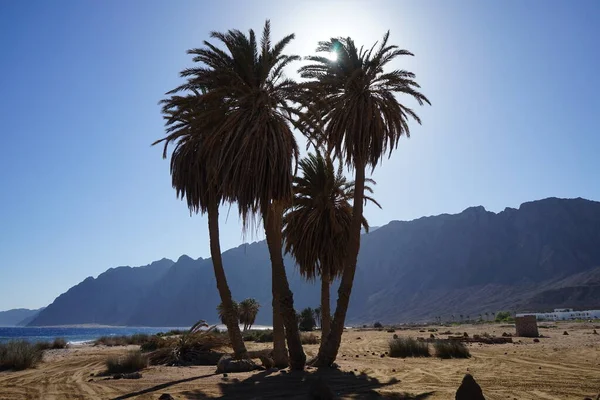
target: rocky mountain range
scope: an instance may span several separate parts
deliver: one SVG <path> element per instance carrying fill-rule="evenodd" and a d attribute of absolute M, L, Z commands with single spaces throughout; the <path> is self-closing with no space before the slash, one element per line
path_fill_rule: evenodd
<path fill-rule="evenodd" d="M 24 326 L 28 325 L 43 308 L 34 310 L 22 308 L 17 309 L 13 309 L 5 311 L 0 311 L 0 327 L 20 326 Z"/>
<path fill-rule="evenodd" d="M 411 221 L 394 221 L 363 236 L 354 288 L 348 314 L 348 324 L 380 322 L 391 323 L 432 320 L 437 317 L 449 319 L 451 315 L 475 315 L 502 310 L 548 310 L 555 307 L 600 308 L 600 203 L 583 199 L 564 199 L 550 198 L 522 204 L 518 209 L 507 208 L 499 213 L 488 212 L 482 207 L 469 208 L 458 214 L 426 217 Z M 201 319 L 217 323 L 216 307 L 219 301 L 210 259 L 193 259 L 183 255 L 176 262 L 164 259 L 143 267 L 114 267 L 95 278 L 90 277 L 61 295 L 30 322 L 33 326 L 94 323 L 114 325 L 161 326 L 188 326 Z M 271 324 L 270 263 L 266 243 L 259 242 L 240 246 L 222 253 L 231 292 L 238 301 L 253 296 L 262 306 L 256 324 Z M 304 282 L 297 271 L 293 259 L 286 257 L 286 266 L 297 309 L 319 306 L 319 285 Z M 336 297 L 335 285 L 332 289 L 332 303 Z"/>

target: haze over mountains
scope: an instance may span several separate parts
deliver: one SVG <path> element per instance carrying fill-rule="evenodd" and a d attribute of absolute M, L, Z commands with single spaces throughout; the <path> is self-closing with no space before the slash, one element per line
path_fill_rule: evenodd
<path fill-rule="evenodd" d="M 451 315 L 469 315 L 473 318 L 481 313 L 503 310 L 544 310 L 556 307 L 600 308 L 600 203 L 582 199 L 549 199 L 523 203 L 518 209 L 508 208 L 497 214 L 475 206 L 455 215 L 444 214 L 406 222 L 393 221 L 363 236 L 356 277 L 347 320 L 349 324 L 370 323 L 377 320 L 386 323 L 433 320 L 437 316 L 449 319 Z M 181 257 L 175 262 L 165 259 L 137 268 L 124 267 L 112 268 L 95 278 L 89 277 L 60 296 L 30 322 L 30 326 L 79 324 L 135 325 L 140 326 L 188 326 L 201 319 L 217 323 L 216 307 L 220 300 L 216 289 L 211 260 Z M 223 252 L 223 259 L 232 293 L 237 300 L 254 296 L 262 305 L 256 324 L 271 324 L 270 262 L 266 244 L 258 241 Z M 319 306 L 319 286 L 302 280 L 291 258 L 286 257 L 286 266 L 297 309 Z M 337 297 L 335 284 L 332 290 L 332 302 Z"/>

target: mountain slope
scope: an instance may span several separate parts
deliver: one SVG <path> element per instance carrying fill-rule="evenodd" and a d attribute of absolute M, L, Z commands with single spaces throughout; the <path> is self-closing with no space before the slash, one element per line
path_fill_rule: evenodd
<path fill-rule="evenodd" d="M 600 307 L 600 203 L 581 199 L 561 199 L 551 198 L 522 204 L 518 209 L 508 208 L 496 214 L 479 207 L 471 207 L 458 214 L 427 217 L 407 222 L 394 221 L 363 236 L 355 282 L 348 314 L 348 323 L 422 321 L 461 315 L 475 317 L 481 313 L 503 310 L 543 310 L 558 307 Z M 176 263 L 169 264 L 151 279 L 143 279 L 134 272 L 140 268 L 108 270 L 118 285 L 112 288 L 101 274 L 96 280 L 89 278 L 60 297 L 34 320 L 35 324 L 84 323 L 172 326 L 190 325 L 199 319 L 217 322 L 216 306 L 219 302 L 211 261 L 183 256 Z M 269 324 L 271 320 L 270 260 L 265 242 L 241 245 L 222 254 L 228 280 L 235 300 L 255 297 L 262 305 L 257 324 Z M 297 309 L 319 306 L 319 286 L 302 281 L 292 261 L 288 256 L 286 266 Z M 117 292 L 108 299 L 107 285 Z M 335 286 L 332 290 L 332 302 L 337 296 Z"/>
<path fill-rule="evenodd" d="M 99 275 L 96 279 L 89 277 L 60 296 L 34 319 L 28 326 L 91 324 L 125 325 L 131 314 L 147 290 L 166 273 L 173 264 L 173 260 L 163 259 L 146 266 L 137 268 L 125 267 L 112 268 Z"/>
<path fill-rule="evenodd" d="M 4 311 L 0 311 L 0 326 L 19 326 L 22 321 L 26 319 L 30 318 L 38 313 L 41 309 L 34 310 L 21 308 L 22 309 L 15 309 Z"/>

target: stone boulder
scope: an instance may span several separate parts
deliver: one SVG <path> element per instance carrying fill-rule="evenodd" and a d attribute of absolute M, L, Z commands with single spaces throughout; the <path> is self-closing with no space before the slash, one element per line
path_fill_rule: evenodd
<path fill-rule="evenodd" d="M 461 384 L 456 393 L 455 400 L 485 400 L 482 390 L 471 374 L 466 374 L 463 379 Z"/>
<path fill-rule="evenodd" d="M 217 369 L 216 373 L 228 373 L 247 372 L 259 369 L 259 366 L 250 359 L 245 359 L 237 360 L 228 355 L 223 355 L 217 364 Z"/>

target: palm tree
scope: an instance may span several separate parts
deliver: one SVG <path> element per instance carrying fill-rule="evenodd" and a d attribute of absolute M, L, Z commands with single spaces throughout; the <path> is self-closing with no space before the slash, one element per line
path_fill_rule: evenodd
<path fill-rule="evenodd" d="M 222 324 L 226 324 L 227 318 L 227 309 L 222 301 L 217 307 L 217 312 L 220 320 Z M 235 314 L 239 316 L 240 314 L 240 303 L 238 303 L 234 300 L 232 300 L 232 309 L 234 310 Z M 239 324 L 240 321 L 238 316 L 237 323 Z"/>
<path fill-rule="evenodd" d="M 253 298 L 248 298 L 239 303 L 239 317 L 240 321 L 244 326 L 244 331 L 250 329 L 254 323 L 258 312 L 261 305 Z"/>
<path fill-rule="evenodd" d="M 335 38 L 319 43 L 317 52 L 335 52 L 337 56 L 334 61 L 330 57 L 312 56 L 308 59 L 314 63 L 300 68 L 301 77 L 309 79 L 305 87 L 309 97 L 305 100 L 309 113 L 306 119 L 312 123 L 311 130 L 317 134 L 317 140 L 326 143 L 336 157 L 344 160 L 347 166 L 355 170 L 355 188 L 350 240 L 348 248 L 348 256 L 338 292 L 338 300 L 331 331 L 326 344 L 321 347 L 315 365 L 329 366 L 334 362 L 339 348 L 354 278 L 359 250 L 364 201 L 365 172 L 368 165 L 373 170 L 385 153 L 390 154 L 395 149 L 401 136 L 410 134 L 408 121 L 411 117 L 420 124 L 420 120 L 415 112 L 398 101 L 395 94 L 406 94 L 422 105 L 430 101 L 418 91 L 419 86 L 413 73 L 401 69 L 384 73 L 384 67 L 397 57 L 413 53 L 388 44 L 389 32 L 386 32 L 379 48 L 375 51 L 375 45 L 369 50 L 357 47 L 351 38 Z"/>
<path fill-rule="evenodd" d="M 314 309 L 314 313 L 315 319 L 317 326 L 321 328 L 321 307 L 319 306 Z"/>
<path fill-rule="evenodd" d="M 200 90 L 195 90 L 185 96 L 174 95 L 174 90 L 170 98 L 162 101 L 164 117 L 166 121 L 166 137 L 153 143 L 153 145 L 164 142 L 163 158 L 166 158 L 169 144 L 176 143 L 171 156 L 170 170 L 172 179 L 172 184 L 178 197 L 186 199 L 190 213 L 195 212 L 207 213 L 209 232 L 211 257 L 218 290 L 223 306 L 223 322 L 227 327 L 235 358 L 247 358 L 247 351 L 239 328 L 237 313 L 227 281 L 223 265 L 220 246 L 218 218 L 220 204 L 223 200 L 223 194 L 215 183 L 218 171 L 206 163 L 207 159 L 203 154 L 206 138 L 212 131 L 210 124 L 215 123 L 218 119 L 220 107 L 208 104 L 200 104 L 198 100 L 200 95 Z M 198 118 L 198 114 L 209 109 L 213 110 L 211 119 L 206 119 L 203 124 Z"/>
<path fill-rule="evenodd" d="M 293 34 L 272 45 L 270 35 L 270 22 L 266 21 L 260 43 L 252 29 L 247 35 L 237 30 L 230 30 L 225 33 L 213 32 L 210 37 L 219 41 L 225 48 L 220 48 L 205 40 L 203 48 L 193 49 L 189 51 L 202 66 L 187 69 L 183 75 L 190 80 L 184 87 L 207 87 L 207 92 L 203 96 L 202 102 L 221 104 L 226 110 L 222 121 L 208 140 L 206 145 L 211 156 L 209 163 L 222 173 L 219 177 L 221 189 L 225 200 L 237 203 L 240 216 L 246 229 L 255 222 L 258 215 L 263 220 L 272 266 L 274 305 L 278 306 L 283 319 L 292 369 L 304 369 L 306 357 L 301 344 L 296 315 L 293 306 L 293 295 L 289 288 L 282 255 L 282 225 L 283 211 L 292 198 L 292 171 L 299 151 L 291 127 L 295 112 L 290 102 L 298 96 L 298 87 L 295 81 L 283 78 L 283 68 L 300 57 L 291 55 L 284 55 L 283 51 L 293 38 Z"/>
<path fill-rule="evenodd" d="M 303 174 L 294 179 L 294 200 L 291 208 L 284 218 L 283 233 L 286 251 L 292 254 L 296 260 L 301 274 L 306 280 L 313 281 L 320 275 L 321 281 L 321 327 L 323 340 L 329 335 L 331 314 L 330 307 L 330 285 L 335 278 L 341 276 L 347 254 L 352 218 L 352 206 L 350 202 L 354 196 L 354 183 L 346 180 L 340 167 L 336 172 L 331 158 L 318 153 L 309 155 L 298 163 Z M 363 218 L 362 225 L 368 233 L 369 227 L 367 221 Z M 367 198 L 378 205 L 371 197 Z"/>

